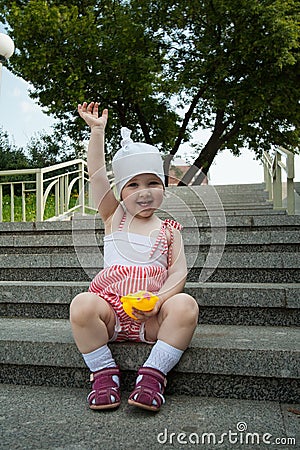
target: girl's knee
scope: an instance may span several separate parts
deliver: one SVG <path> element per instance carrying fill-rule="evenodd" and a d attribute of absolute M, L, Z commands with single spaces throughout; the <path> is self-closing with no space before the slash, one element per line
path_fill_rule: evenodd
<path fill-rule="evenodd" d="M 100 298 L 94 294 L 86 292 L 76 295 L 72 301 L 70 305 L 70 321 L 79 325 L 84 325 L 94 317 L 97 315 L 98 303 Z"/>
<path fill-rule="evenodd" d="M 167 312 L 174 314 L 183 321 L 192 325 L 195 326 L 197 325 L 199 313 L 199 307 L 196 301 L 193 297 L 185 293 L 181 293 L 176 295 L 169 300 L 166 304 L 168 310 Z"/>
<path fill-rule="evenodd" d="M 183 293 L 182 295 L 181 302 L 181 313 L 182 311 L 182 307 L 184 311 L 184 315 L 188 321 L 192 323 L 192 325 L 196 326 L 198 322 L 199 312 L 199 307 L 196 300 L 191 296 L 187 294 Z"/>

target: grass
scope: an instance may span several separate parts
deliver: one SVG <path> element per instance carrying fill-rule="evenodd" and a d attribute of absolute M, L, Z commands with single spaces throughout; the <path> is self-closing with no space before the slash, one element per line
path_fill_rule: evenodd
<path fill-rule="evenodd" d="M 26 194 L 26 221 L 36 221 L 36 194 Z M 8 195 L 4 195 L 2 203 L 3 210 L 2 211 L 3 218 L 3 222 L 11 222 L 11 197 Z M 54 216 L 55 216 L 55 199 L 54 195 L 49 195 L 46 202 L 44 213 L 44 220 L 46 220 Z M 14 196 L 14 222 L 22 221 L 22 198 L 19 196 Z M 78 195 L 72 195 L 69 204 L 69 209 L 75 206 L 77 201 Z"/>

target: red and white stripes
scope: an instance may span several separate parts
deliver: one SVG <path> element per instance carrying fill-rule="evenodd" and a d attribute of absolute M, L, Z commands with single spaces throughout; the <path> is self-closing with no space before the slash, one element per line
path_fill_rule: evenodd
<path fill-rule="evenodd" d="M 155 266 L 128 266 L 114 265 L 99 272 L 92 281 L 89 288 L 89 292 L 95 293 L 107 301 L 113 308 L 121 323 L 121 329 L 116 340 L 119 341 L 128 340 L 139 340 L 140 334 L 140 329 L 141 325 L 127 315 L 123 309 L 120 299 L 121 296 L 136 292 L 140 290 L 146 290 L 154 293 L 158 292 L 165 281 L 167 277 L 167 270 L 161 267 Z"/>

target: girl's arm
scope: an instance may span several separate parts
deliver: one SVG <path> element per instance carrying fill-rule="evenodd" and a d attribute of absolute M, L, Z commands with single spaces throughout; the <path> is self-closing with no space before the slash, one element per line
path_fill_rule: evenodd
<path fill-rule="evenodd" d="M 172 261 L 171 265 L 168 269 L 168 277 L 158 293 L 156 294 L 159 298 L 154 308 L 149 312 L 145 312 L 139 311 L 133 308 L 133 312 L 136 316 L 141 322 L 147 320 L 158 313 L 163 303 L 169 298 L 175 295 L 175 294 L 183 292 L 187 276 L 187 268 L 186 259 L 184 251 L 184 247 L 181 235 L 178 230 L 174 229 L 173 231 L 174 235 L 174 239 L 172 249 Z"/>
<path fill-rule="evenodd" d="M 92 188 L 93 196 L 96 205 L 100 215 L 104 222 L 115 212 L 119 204 L 110 186 L 106 171 L 104 147 L 104 141 L 105 131 L 108 115 L 108 110 L 104 109 L 100 118 L 98 112 L 99 107 L 98 103 L 92 102 L 88 104 L 85 102 L 82 105 L 78 105 L 78 112 L 79 114 L 91 129 L 90 140 L 89 140 L 87 161 L 89 176 Z"/>
<path fill-rule="evenodd" d="M 174 239 L 171 251 L 172 251 L 172 260 L 171 264 L 168 269 L 168 277 L 160 290 L 157 294 L 160 299 L 158 306 L 160 308 L 163 303 L 169 298 L 178 293 L 183 292 L 187 276 L 187 267 L 186 260 L 182 238 L 181 234 L 178 230 L 174 229 L 173 234 Z"/>

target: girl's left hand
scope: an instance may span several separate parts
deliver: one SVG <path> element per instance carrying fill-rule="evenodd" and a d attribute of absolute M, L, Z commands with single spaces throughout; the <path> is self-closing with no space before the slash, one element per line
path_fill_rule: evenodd
<path fill-rule="evenodd" d="M 99 127 L 103 130 L 105 129 L 108 118 L 108 110 L 104 109 L 101 116 L 99 118 L 99 106 L 98 102 L 90 102 L 88 105 L 87 102 L 83 102 L 83 104 L 79 104 L 78 107 L 78 112 L 79 114 L 85 122 L 89 125 L 91 129 L 94 127 Z"/>
<path fill-rule="evenodd" d="M 153 309 L 150 311 L 142 311 L 137 309 L 133 307 L 132 310 L 133 314 L 137 317 L 137 320 L 135 320 L 139 323 L 145 322 L 152 317 L 158 314 L 162 304 L 160 300 L 158 300 L 155 305 Z"/>

